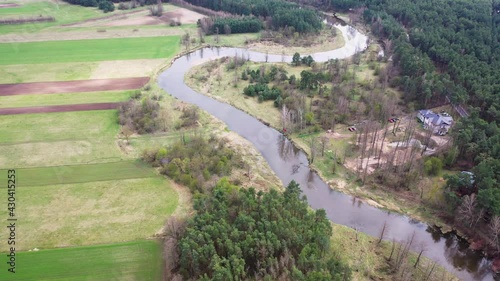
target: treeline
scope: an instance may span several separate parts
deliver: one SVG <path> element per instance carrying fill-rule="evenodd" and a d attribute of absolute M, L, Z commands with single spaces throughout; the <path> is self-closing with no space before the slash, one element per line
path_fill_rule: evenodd
<path fill-rule="evenodd" d="M 181 134 L 181 140 L 172 145 L 156 149 L 150 149 L 143 152 L 142 159 L 156 167 L 160 167 L 160 173 L 168 176 L 177 182 L 190 188 L 193 193 L 202 192 L 209 188 L 214 179 L 230 175 L 233 168 L 243 168 L 243 163 L 241 157 L 228 147 L 226 140 L 218 139 L 212 136 L 208 139 L 198 136 L 187 137 Z"/>
<path fill-rule="evenodd" d="M 293 27 L 295 31 L 302 33 L 313 32 L 318 32 L 322 26 L 321 20 L 318 14 L 313 10 L 305 8 L 300 8 L 299 5 L 282 0 L 242 0 L 238 1 L 234 0 L 222 0 L 218 1 L 206 0 L 187 0 L 188 3 L 218 11 L 222 11 L 237 15 L 251 15 L 262 18 L 270 18 L 272 23 L 270 24 L 276 29 L 283 28 L 287 26 Z"/>
<path fill-rule="evenodd" d="M 113 2 L 105 0 L 63 0 L 66 2 L 71 4 L 78 5 L 86 7 L 97 7 L 105 13 L 114 11 L 115 9 Z"/>
<path fill-rule="evenodd" d="M 184 225 L 174 221 L 167 224 L 167 241 L 165 249 L 168 277 L 172 280 L 281 280 L 339 281 L 351 280 L 351 269 L 336 258 L 330 254 L 330 238 L 332 234 L 332 228 L 324 210 L 310 211 L 306 199 L 302 195 L 298 184 L 292 181 L 283 193 L 273 190 L 267 192 L 257 191 L 253 188 L 243 189 L 230 184 L 226 179 L 222 179 L 212 191 L 196 197 L 194 205 L 197 214 Z"/>
<path fill-rule="evenodd" d="M 262 20 L 252 16 L 225 16 L 223 17 L 215 17 L 199 19 L 197 23 L 200 28 L 206 35 L 219 34 L 226 34 L 249 33 L 258 32 L 264 28 Z"/>

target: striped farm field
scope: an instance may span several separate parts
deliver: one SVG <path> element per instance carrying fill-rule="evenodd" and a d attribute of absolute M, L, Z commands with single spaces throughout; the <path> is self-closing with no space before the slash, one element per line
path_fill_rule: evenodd
<path fill-rule="evenodd" d="M 0 96 L 0 108 L 11 108 L 22 107 L 43 106 L 60 105 L 73 104 L 97 103 L 120 102 L 126 102 L 136 90 L 130 90 L 126 91 L 116 91 L 94 92 L 71 93 L 39 95 L 38 94 L 26 95 Z"/>
<path fill-rule="evenodd" d="M 28 114 L 49 113 L 70 112 L 79 111 L 100 110 L 104 110 L 117 109 L 121 103 L 92 103 L 90 104 L 77 104 L 61 105 L 45 106 L 31 107 L 9 108 L 0 108 L 0 115 L 7 115 Z"/>
<path fill-rule="evenodd" d="M 74 40 L 58 41 L 28 42 L 12 44 L 6 43 L 0 44 L 0 65 L 17 64 L 29 64 L 96 61 L 122 60 L 168 58 L 171 58 L 178 52 L 180 39 L 179 36 L 163 36 L 161 37 L 121 38 L 105 39 Z"/>
<path fill-rule="evenodd" d="M 149 81 L 149 77 L 137 77 L 133 78 L 100 79 L 68 81 L 48 82 L 21 83 L 19 84 L 0 84 L 0 96 L 22 95 L 31 94 L 44 94 L 67 93 L 92 92 L 97 91 L 103 91 L 124 90 L 137 89 L 142 87 Z"/>
<path fill-rule="evenodd" d="M 0 280 L 20 280 L 29 281 L 50 280 L 54 281 L 71 280 L 77 281 L 86 280 L 100 281 L 119 280 L 133 280 L 152 281 L 161 280 L 162 256 L 160 243 L 153 240 L 140 240 L 123 243 L 54 249 L 26 252 L 17 252 L 17 259 L 18 267 L 15 275 L 4 270 L 0 270 Z"/>
<path fill-rule="evenodd" d="M 86 182 L 129 179 L 138 178 L 156 177 L 157 175 L 151 167 L 138 160 L 134 161 L 125 161 L 104 163 L 80 165 L 72 165 L 45 167 L 25 168 L 16 169 L 18 180 L 17 184 L 21 187 L 30 186 L 38 186 L 64 184 L 82 183 Z M 0 170 L 0 176 L 7 176 L 7 170 Z"/>

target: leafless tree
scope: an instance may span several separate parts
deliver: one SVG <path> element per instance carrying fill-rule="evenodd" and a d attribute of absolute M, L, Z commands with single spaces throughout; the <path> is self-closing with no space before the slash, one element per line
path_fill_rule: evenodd
<path fill-rule="evenodd" d="M 323 158 L 324 154 L 326 145 L 328 143 L 329 139 L 327 136 L 323 136 L 320 138 L 321 148 L 321 155 Z"/>
<path fill-rule="evenodd" d="M 494 244 L 494 247 L 498 250 L 496 251 L 500 251 L 499 234 L 500 236 L 500 216 L 495 216 L 497 215 L 493 216 L 489 224 L 489 227 L 491 231 L 490 235 L 492 240 Z"/>
<path fill-rule="evenodd" d="M 474 225 L 476 212 L 476 204 L 477 206 L 475 194 L 470 194 L 472 195 L 465 195 L 462 199 L 462 203 L 458 209 L 458 212 L 460 216 L 460 219 L 467 223 L 470 228 Z"/>
<path fill-rule="evenodd" d="M 387 224 L 387 222 L 385 221 L 381 231 L 381 233 L 379 237 L 379 239 L 377 243 L 377 245 L 379 245 L 383 239 L 386 231 L 388 227 Z"/>
<path fill-rule="evenodd" d="M 134 133 L 134 132 L 131 127 L 127 124 L 122 127 L 121 132 L 125 138 L 127 143 L 128 145 L 129 143 L 129 139 Z"/>

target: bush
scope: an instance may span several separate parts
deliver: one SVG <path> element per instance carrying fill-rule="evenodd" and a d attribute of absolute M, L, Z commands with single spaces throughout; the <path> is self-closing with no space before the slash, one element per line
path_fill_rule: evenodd
<path fill-rule="evenodd" d="M 115 9 L 115 7 L 113 3 L 108 1 L 101 1 L 100 3 L 99 1 L 98 8 L 101 10 L 105 13 L 109 12 L 113 12 Z"/>
<path fill-rule="evenodd" d="M 160 130 L 162 121 L 159 114 L 160 106 L 158 102 L 154 100 L 150 97 L 147 97 L 141 100 L 132 99 L 126 103 L 122 104 L 119 108 L 119 123 L 122 125 L 126 125 L 136 132 L 140 134 L 152 133 Z"/>
<path fill-rule="evenodd" d="M 212 178 L 230 175 L 233 168 L 237 167 L 242 168 L 243 164 L 241 157 L 227 146 L 226 142 L 220 139 L 212 138 L 208 140 L 204 138 L 195 136 L 187 140 L 179 141 L 171 146 L 153 150 L 147 150 L 143 152 L 142 159 L 147 162 L 157 166 L 161 166 L 160 172 L 170 177 L 177 182 L 187 186 L 193 191 L 203 192 L 205 186 Z"/>
<path fill-rule="evenodd" d="M 427 174 L 432 176 L 436 176 L 440 174 L 442 170 L 443 164 L 440 158 L 436 157 L 431 157 L 424 161 L 424 169 Z"/>

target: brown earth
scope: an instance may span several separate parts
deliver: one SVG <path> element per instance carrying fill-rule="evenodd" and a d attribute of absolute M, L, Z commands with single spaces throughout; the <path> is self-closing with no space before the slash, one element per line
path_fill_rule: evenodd
<path fill-rule="evenodd" d="M 150 77 L 137 77 L 133 78 L 101 79 L 52 82 L 40 82 L 16 84 L 0 84 L 0 96 L 35 94 L 71 93 L 86 92 L 101 91 L 124 90 L 137 89 L 142 87 L 149 81 Z"/>
<path fill-rule="evenodd" d="M 15 7 L 19 7 L 20 5 L 13 3 L 0 3 L 0 8 L 8 8 Z"/>
<path fill-rule="evenodd" d="M 49 106 L 31 107 L 9 108 L 0 108 L 0 115 L 26 114 L 46 113 L 61 112 L 79 111 L 98 110 L 104 110 L 115 109 L 122 103 L 92 103 L 88 104 L 84 104 L 62 105 Z"/>
<path fill-rule="evenodd" d="M 93 18 L 78 22 L 74 23 L 64 24 L 61 26 L 85 26 L 82 24 L 93 22 L 118 18 L 119 19 L 125 17 L 128 15 L 140 13 L 145 11 L 142 9 L 138 10 L 136 10 L 127 12 L 123 12 L 118 14 L 111 15 L 97 18 Z"/>

